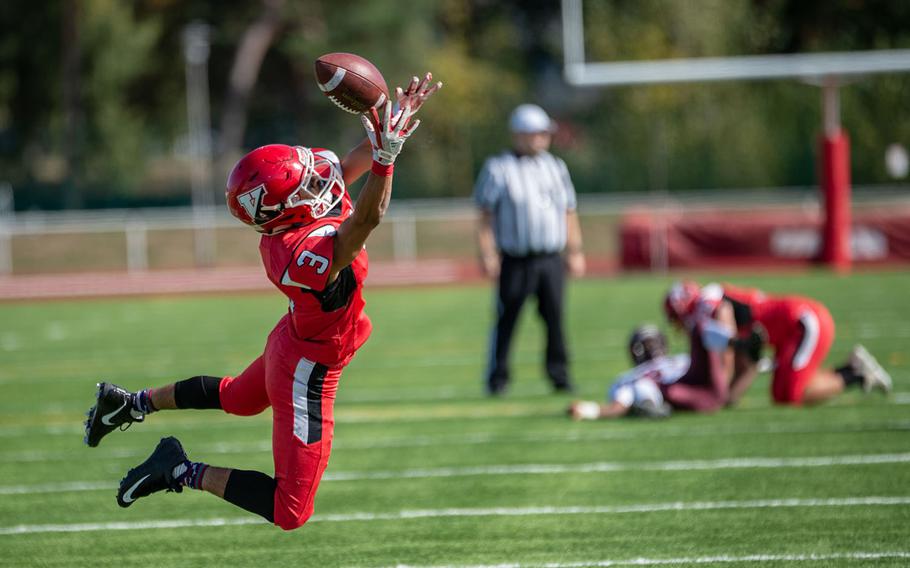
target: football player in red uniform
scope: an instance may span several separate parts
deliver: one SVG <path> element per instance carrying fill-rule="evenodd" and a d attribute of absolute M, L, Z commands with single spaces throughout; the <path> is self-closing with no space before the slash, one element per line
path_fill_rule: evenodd
<path fill-rule="evenodd" d="M 330 456 L 334 428 L 333 407 L 341 371 L 370 334 L 371 324 L 363 310 L 362 288 L 369 264 L 364 244 L 387 210 L 391 194 L 393 165 L 404 143 L 420 123 L 411 117 L 441 85 L 428 74 L 421 82 L 415 78 L 405 90 L 397 89 L 398 108 L 394 113 L 391 103 L 360 116 L 368 137 L 340 161 L 331 150 L 274 144 L 258 148 L 242 158 L 231 171 L 225 191 L 231 214 L 263 234 L 259 248 L 268 279 L 289 299 L 289 309 L 269 335 L 264 351 L 240 375 L 223 377 L 197 376 L 162 387 L 133 393 L 108 383 L 101 383 L 86 425 L 85 442 L 91 447 L 116 428 L 143 420 L 152 411 L 168 409 L 218 409 L 240 416 L 256 415 L 271 406 L 273 418 L 272 439 L 274 477 L 262 472 L 217 467 L 190 460 L 175 437 L 164 438 L 146 461 L 129 471 L 120 484 L 116 502 L 126 508 L 137 499 L 162 490 L 180 492 L 184 487 L 205 490 L 288 530 L 302 526 L 312 514 L 315 494 Z M 344 189 L 370 169 L 355 205 Z"/>
<path fill-rule="evenodd" d="M 834 322 L 826 307 L 813 299 L 792 295 L 779 296 L 769 295 L 759 290 L 739 288 L 729 285 L 710 284 L 702 287 L 693 282 L 678 282 L 672 286 L 665 299 L 664 305 L 668 320 L 690 331 L 699 326 L 711 325 L 727 312 L 735 321 L 735 335 L 728 340 L 729 348 L 736 352 L 735 369 L 730 387 L 728 404 L 733 404 L 740 398 L 756 376 L 762 347 L 767 344 L 774 348 L 774 369 L 770 395 L 775 403 L 796 405 L 821 403 L 852 386 L 861 386 L 867 391 L 877 389 L 887 392 L 891 390 L 891 377 L 861 344 L 854 347 L 847 362 L 836 369 L 821 368 L 821 364 L 829 350 L 834 338 Z"/>

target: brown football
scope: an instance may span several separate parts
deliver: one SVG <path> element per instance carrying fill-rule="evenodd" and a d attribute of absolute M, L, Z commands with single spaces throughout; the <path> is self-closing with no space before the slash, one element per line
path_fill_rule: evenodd
<path fill-rule="evenodd" d="M 388 88 L 380 71 L 369 61 L 355 54 L 337 52 L 323 55 L 315 61 L 315 75 L 318 86 L 326 96 L 342 109 L 351 113 L 363 113 L 372 107 L 384 104 L 389 96 Z"/>

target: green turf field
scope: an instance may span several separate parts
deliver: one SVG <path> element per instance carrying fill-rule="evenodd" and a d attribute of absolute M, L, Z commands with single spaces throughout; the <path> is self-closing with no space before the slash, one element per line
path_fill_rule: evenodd
<path fill-rule="evenodd" d="M 482 397 L 481 380 L 493 294 L 486 286 L 367 291 L 368 311 L 375 323 L 374 335 L 343 376 L 336 408 L 335 449 L 309 525 L 287 534 L 207 494 L 155 494 L 124 511 L 115 505 L 115 486 L 127 469 L 143 460 L 163 434 L 179 436 L 191 458 L 219 465 L 271 471 L 269 414 L 248 419 L 201 411 L 156 414 L 124 433 L 113 433 L 95 450 L 82 445 L 82 420 L 100 378 L 134 389 L 200 374 L 234 374 L 260 352 L 267 332 L 285 307 L 279 296 L 223 296 L 13 304 L 0 306 L 0 566 L 318 566 L 471 565 L 574 566 L 731 564 L 746 566 L 907 566 L 910 556 L 910 273 L 887 272 L 840 278 L 825 273 L 733 278 L 734 282 L 812 295 L 829 305 L 838 331 L 829 362 L 839 363 L 854 342 L 861 341 L 892 371 L 896 393 L 889 398 L 851 393 L 826 406 L 809 409 L 773 408 L 767 400 L 768 377 L 761 377 L 739 408 L 709 416 L 677 415 L 664 422 L 633 421 L 573 423 L 562 414 L 570 398 L 550 395 L 541 374 L 541 330 L 528 306 L 513 357 L 515 378 L 510 395 L 493 401 Z M 635 277 L 574 282 L 569 293 L 568 327 L 580 397 L 601 398 L 612 376 L 628 367 L 624 350 L 628 331 L 640 321 L 655 321 L 667 278 Z M 670 336 L 675 348 L 684 349 L 679 336 Z"/>

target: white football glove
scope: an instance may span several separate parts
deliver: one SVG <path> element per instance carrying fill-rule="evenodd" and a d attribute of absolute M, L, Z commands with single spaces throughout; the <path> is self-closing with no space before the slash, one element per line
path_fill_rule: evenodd
<path fill-rule="evenodd" d="M 396 88 L 396 97 L 399 109 L 408 105 L 412 110 L 412 114 L 416 113 L 427 99 L 428 99 L 442 87 L 442 82 L 432 82 L 432 73 L 427 72 L 422 81 L 417 76 L 413 76 L 410 83 L 405 90 L 400 87 Z"/>
<path fill-rule="evenodd" d="M 387 101 L 381 118 L 375 107 L 370 109 L 368 113 L 361 114 L 361 120 L 372 146 L 372 152 L 373 160 L 383 165 L 392 165 L 400 152 L 404 143 L 419 125 L 419 120 L 409 123 L 413 112 L 409 105 L 401 108 L 393 115 L 391 101 Z"/>
<path fill-rule="evenodd" d="M 597 420 L 600 416 L 600 404 L 592 401 L 574 401 L 570 407 L 570 415 L 575 420 Z"/>

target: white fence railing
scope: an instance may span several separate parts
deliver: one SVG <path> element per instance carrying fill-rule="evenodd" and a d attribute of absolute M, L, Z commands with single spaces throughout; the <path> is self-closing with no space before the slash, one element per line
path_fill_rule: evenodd
<path fill-rule="evenodd" d="M 216 230 L 242 229 L 223 207 L 196 209 L 189 207 L 63 211 L 56 212 L 44 211 L 12 212 L 11 192 L 0 186 L 0 275 L 16 273 L 14 243 L 17 238 L 61 235 L 122 234 L 124 243 L 125 267 L 130 271 L 142 271 L 149 268 L 150 233 L 162 231 L 192 231 L 196 266 L 208 266 L 212 261 Z M 778 207 L 783 205 L 817 210 L 819 206 L 817 189 L 809 187 L 734 189 L 723 191 L 692 191 L 680 193 L 636 193 L 579 195 L 579 212 L 583 218 L 619 214 L 631 208 L 695 211 L 708 208 L 743 209 L 755 210 Z M 471 199 L 394 200 L 383 223 L 390 232 L 391 257 L 397 260 L 417 259 L 420 248 L 418 223 L 442 224 L 454 222 L 470 222 L 477 217 Z M 860 186 L 853 188 L 854 204 L 884 205 L 895 203 L 910 205 L 910 185 Z"/>

